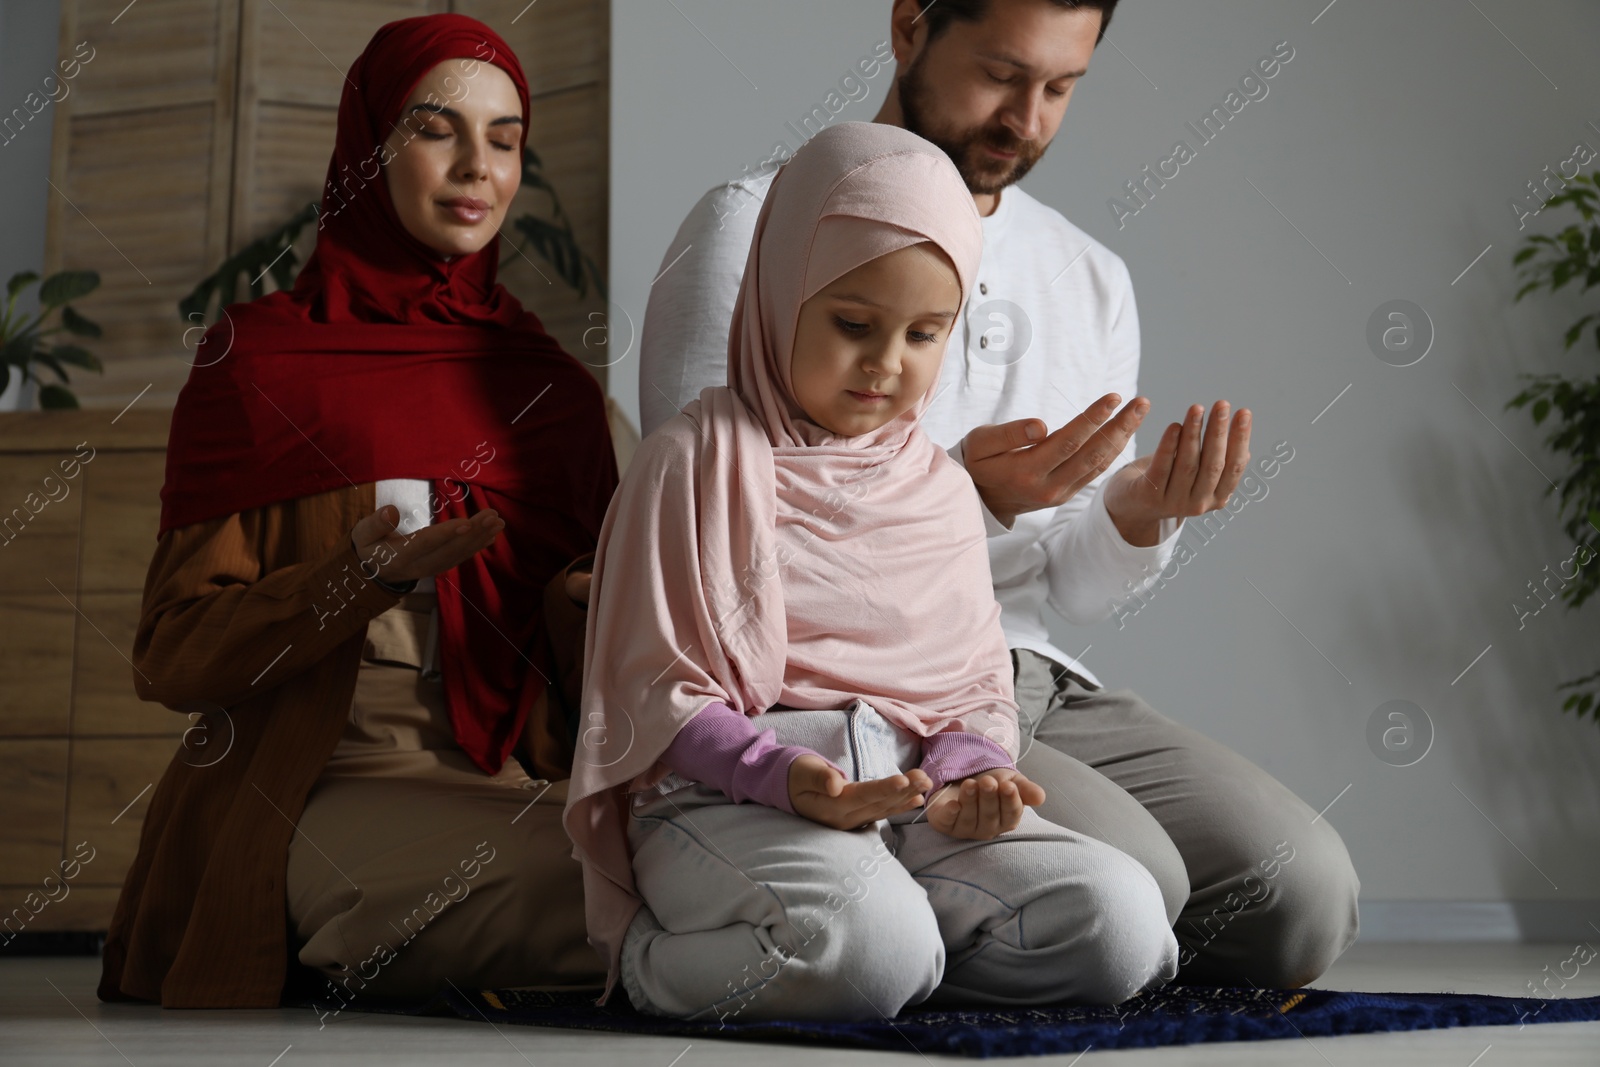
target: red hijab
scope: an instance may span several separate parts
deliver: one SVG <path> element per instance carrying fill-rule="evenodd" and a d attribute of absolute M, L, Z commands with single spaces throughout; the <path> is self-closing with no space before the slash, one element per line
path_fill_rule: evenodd
<path fill-rule="evenodd" d="M 439 14 L 394 21 L 379 29 L 347 74 L 321 209 L 317 247 L 291 289 L 230 307 L 202 340 L 194 367 L 176 402 L 168 450 L 160 532 L 337 488 L 391 478 L 430 479 L 437 522 L 459 520 L 492 506 L 507 523 L 496 543 L 436 579 L 444 681 L 456 739 L 476 763 L 491 774 L 501 768 L 550 674 L 543 638 L 542 589 L 572 558 L 592 550 L 617 478 L 602 390 L 497 280 L 498 242 L 446 261 L 406 231 L 394 208 L 380 164 L 391 157 L 382 146 L 411 91 L 429 69 L 449 59 L 478 59 L 504 70 L 518 88 L 525 129 L 530 105 L 524 75 L 510 47 L 486 25 L 462 15 Z"/>

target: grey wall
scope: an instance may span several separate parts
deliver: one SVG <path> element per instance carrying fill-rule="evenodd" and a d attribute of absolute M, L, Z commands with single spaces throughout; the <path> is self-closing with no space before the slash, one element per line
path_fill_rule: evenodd
<path fill-rule="evenodd" d="M 45 238 L 45 208 L 47 199 L 53 103 L 15 134 L 0 131 L 0 284 L 21 270 L 39 270 L 43 261 Z M 0 0 L 0 115 L 9 115 L 13 108 L 21 107 L 30 92 L 38 92 L 43 78 L 55 73 L 59 20 L 59 0 Z M 6 391 L 6 381 L 0 379 L 0 410 L 7 409 L 16 397 L 16 387 Z"/>
<path fill-rule="evenodd" d="M 1571 556 L 1544 479 L 1564 472 L 1524 413 L 1502 411 L 1524 371 L 1592 375 L 1594 355 L 1561 354 L 1560 334 L 1584 302 L 1536 300 L 1514 307 L 1511 258 L 1521 235 L 1506 202 L 1581 141 L 1600 149 L 1600 6 L 1578 0 L 1335 0 L 1126 0 L 1048 155 L 1024 185 L 1125 258 L 1135 280 L 1144 334 L 1143 386 L 1157 431 L 1190 404 L 1225 397 L 1255 411 L 1254 453 L 1286 440 L 1295 458 L 1209 542 L 1189 531 L 1196 553 L 1135 617 L 1084 629 L 1058 624 L 1058 643 L 1087 657 L 1109 686 L 1132 686 L 1157 708 L 1243 752 L 1299 792 L 1341 830 L 1359 867 L 1365 902 L 1518 901 L 1517 915 L 1581 917 L 1600 891 L 1600 729 L 1559 712 L 1554 683 L 1600 667 L 1600 606 L 1573 613 L 1557 604 L 1517 624 L 1525 583 Z M 759 162 L 850 65 L 887 35 L 888 1 L 616 0 L 613 19 L 612 274 L 615 301 L 638 324 L 663 252 L 687 209 L 707 187 Z M 1147 206 L 1119 227 L 1107 204 L 1142 167 L 1162 159 L 1259 58 L 1287 39 L 1295 57 Z M 1368 349 L 1368 317 L 1394 298 L 1421 304 L 1437 332 L 1429 353 L 1412 367 L 1387 366 Z M 1368 745 L 1366 725 L 1377 707 L 1396 698 L 1420 705 L 1436 731 L 1431 750 L 1411 767 L 1385 764 Z M 636 353 L 612 370 L 613 393 L 636 412 Z M 891 79 L 886 71 L 840 119 L 871 119 Z M 1432 913 L 1398 906 L 1373 917 Z M 1554 228 L 1552 211 L 1524 232 Z"/>

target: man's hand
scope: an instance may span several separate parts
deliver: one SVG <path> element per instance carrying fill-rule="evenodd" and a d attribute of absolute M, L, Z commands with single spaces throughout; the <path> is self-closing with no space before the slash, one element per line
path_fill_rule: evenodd
<path fill-rule="evenodd" d="M 852 782 L 820 756 L 806 753 L 791 761 L 788 782 L 791 805 L 796 813 L 817 823 L 838 829 L 851 830 L 923 805 L 923 795 L 932 785 L 931 779 L 919 768 L 887 778 L 863 782 Z"/>
<path fill-rule="evenodd" d="M 1008 768 L 996 768 L 958 782 L 950 782 L 927 803 L 926 812 L 928 823 L 949 836 L 966 839 L 987 840 L 1016 828 L 1020 823 L 1024 807 L 1034 807 L 1045 801 L 1045 791 L 1016 770 Z"/>
<path fill-rule="evenodd" d="M 1122 536 L 1129 544 L 1146 547 L 1157 544 L 1161 520 L 1201 515 L 1225 506 L 1246 470 L 1250 458 L 1249 445 L 1251 418 L 1250 409 L 1242 409 L 1230 420 L 1229 403 L 1222 399 L 1212 407 L 1211 417 L 1202 434 L 1203 407 L 1197 403 L 1189 408 L 1184 424 L 1169 424 L 1155 452 L 1126 464 L 1107 482 L 1105 500 L 1107 509 Z"/>
<path fill-rule="evenodd" d="M 1113 392 L 1101 398 L 1074 419 L 1046 437 L 1047 426 L 1038 418 L 976 427 L 964 438 L 964 462 L 985 505 L 1002 524 L 1010 527 L 1018 514 L 1062 504 L 1104 471 L 1120 455 L 1150 407 L 1149 399 L 1139 396 L 1117 412 L 1121 397 Z"/>
<path fill-rule="evenodd" d="M 400 512 L 394 505 L 385 505 L 376 512 L 360 520 L 352 531 L 351 540 L 358 554 L 365 562 L 364 572 L 390 583 L 398 583 L 437 575 L 458 565 L 493 542 L 505 524 L 494 509 L 483 509 L 467 519 L 432 524 L 405 536 L 396 532 Z"/>

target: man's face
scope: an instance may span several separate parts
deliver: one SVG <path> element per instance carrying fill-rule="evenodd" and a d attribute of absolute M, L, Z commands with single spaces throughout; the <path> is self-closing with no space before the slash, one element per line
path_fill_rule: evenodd
<path fill-rule="evenodd" d="M 1092 56 L 1102 19 L 1099 10 L 1063 8 L 1047 0 L 991 0 L 987 16 L 980 23 L 953 22 L 940 37 L 926 44 L 897 82 L 905 127 L 946 151 L 974 194 L 992 194 L 1020 180 L 1043 155 L 1060 124 L 1074 88 Z"/>

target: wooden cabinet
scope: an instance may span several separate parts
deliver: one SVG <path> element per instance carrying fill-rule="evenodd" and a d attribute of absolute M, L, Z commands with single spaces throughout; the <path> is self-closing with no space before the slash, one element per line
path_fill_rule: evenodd
<path fill-rule="evenodd" d="M 118 415 L 97 411 L 0 414 L 0 812 L 0 942 L 10 933 L 106 929 L 118 889 L 135 852 L 147 799 L 189 723 L 185 716 L 136 698 L 130 657 L 146 570 L 155 544 L 170 410 L 134 408 Z"/>

